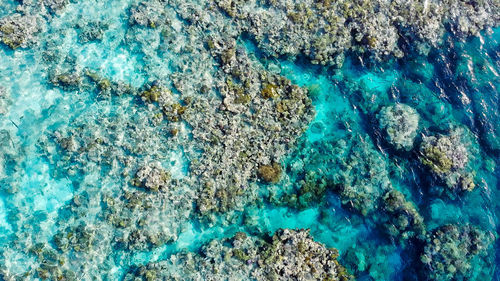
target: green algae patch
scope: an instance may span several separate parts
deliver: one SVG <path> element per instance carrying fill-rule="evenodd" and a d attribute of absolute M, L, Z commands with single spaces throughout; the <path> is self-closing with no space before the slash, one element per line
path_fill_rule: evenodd
<path fill-rule="evenodd" d="M 266 183 L 275 183 L 279 182 L 280 178 L 281 178 L 282 170 L 281 166 L 278 163 L 274 162 L 272 164 L 268 165 L 261 165 L 258 169 L 257 173 L 260 179 L 264 181 Z"/>
<path fill-rule="evenodd" d="M 262 87 L 261 93 L 262 97 L 268 99 L 275 98 L 279 96 L 279 91 L 278 93 L 279 86 L 275 85 L 276 84 L 264 83 Z"/>
<path fill-rule="evenodd" d="M 6 45 L 10 48 L 14 50 L 20 48 L 24 48 L 30 46 L 36 42 L 35 36 L 41 31 L 41 23 L 42 19 L 35 15 L 26 15 L 15 13 L 10 15 L 0 18 L 0 42 Z"/>
<path fill-rule="evenodd" d="M 55 73 L 51 75 L 50 82 L 55 86 L 61 87 L 62 88 L 66 90 L 74 90 L 79 89 L 82 83 L 82 76 L 76 71 L 67 71 L 69 72 L 59 73 Z"/>
<path fill-rule="evenodd" d="M 448 173 L 452 167 L 452 163 L 451 159 L 447 157 L 445 153 L 437 147 L 431 147 L 424 148 L 423 155 L 422 160 L 421 160 L 423 164 L 430 167 L 434 172 L 439 174 L 443 173 Z"/>
<path fill-rule="evenodd" d="M 139 94 L 141 98 L 145 101 L 150 102 L 158 102 L 161 96 L 166 95 L 171 95 L 171 91 L 161 86 L 155 85 L 150 87 L 150 88 L 143 91 Z"/>
<path fill-rule="evenodd" d="M 176 103 L 163 107 L 163 112 L 167 119 L 172 122 L 178 122 L 180 121 L 182 117 L 186 112 L 187 107 L 182 105 L 179 103 Z"/>

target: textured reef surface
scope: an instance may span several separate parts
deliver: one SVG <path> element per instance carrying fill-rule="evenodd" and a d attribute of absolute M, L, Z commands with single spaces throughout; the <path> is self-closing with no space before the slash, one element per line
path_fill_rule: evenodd
<path fill-rule="evenodd" d="M 500 281 L 500 4 L 499 0 L 161 0 L 0 0 L 0 280 L 113 280 L 136 281 L 170 280 L 371 281 Z"/>

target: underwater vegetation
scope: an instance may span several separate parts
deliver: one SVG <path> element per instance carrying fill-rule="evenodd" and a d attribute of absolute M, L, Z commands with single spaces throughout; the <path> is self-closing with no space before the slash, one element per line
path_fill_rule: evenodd
<path fill-rule="evenodd" d="M 110 0 L 46 0 L 34 1 L 0 0 L 0 280 L 273 280 L 371 281 L 402 280 L 500 280 L 500 215 L 500 102 L 500 2 L 493 0 L 474 1 L 252 0 Z"/>

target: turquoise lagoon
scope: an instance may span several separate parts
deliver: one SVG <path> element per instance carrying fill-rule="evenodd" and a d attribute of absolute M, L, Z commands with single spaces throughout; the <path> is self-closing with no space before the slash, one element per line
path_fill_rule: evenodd
<path fill-rule="evenodd" d="M 361 216 L 343 206 L 337 194 L 329 191 L 318 201 L 296 208 L 270 200 L 292 190 L 293 168 L 300 160 L 301 154 L 320 149 L 324 142 L 336 142 L 353 134 L 360 134 L 387 168 L 392 185 L 416 205 L 429 230 L 451 223 L 470 223 L 497 236 L 500 229 L 500 191 L 499 187 L 500 115 L 499 111 L 500 63 L 500 29 L 462 41 L 451 36 L 440 50 L 432 50 L 428 56 L 414 55 L 410 61 L 394 61 L 366 66 L 354 55 L 348 56 L 341 69 L 330 69 L 313 65 L 302 59 L 268 58 L 259 51 L 250 38 L 241 38 L 237 44 L 246 50 L 254 61 L 269 72 L 280 74 L 300 86 L 309 88 L 316 115 L 294 150 L 283 159 L 285 180 L 275 185 L 259 187 L 260 204 L 248 206 L 238 211 L 245 219 L 235 219 L 231 225 L 216 217 L 209 223 L 192 214 L 193 207 L 179 208 L 178 213 L 185 212 L 186 221 L 165 217 L 175 211 L 153 212 L 147 216 L 159 216 L 152 221 L 168 221 L 174 238 L 161 246 L 144 249 L 107 249 L 117 230 L 105 222 L 98 201 L 103 194 L 116 195 L 126 183 L 110 171 L 116 163 L 86 166 L 84 175 L 71 175 L 59 162 L 64 157 L 59 150 L 44 147 L 51 132 L 89 126 L 90 130 L 111 120 L 140 123 L 140 116 L 149 114 L 133 96 L 101 97 L 92 90 L 85 91 L 55 87 L 49 81 L 50 72 L 70 62 L 82 69 L 90 69 L 113 81 L 122 81 L 138 89 L 152 77 L 166 81 L 189 60 L 168 49 L 162 50 L 159 30 L 137 31 L 136 37 L 144 40 L 141 44 L 128 39 L 128 9 L 132 1 L 83 1 L 69 4 L 63 13 L 51 19 L 37 46 L 32 48 L 11 50 L 3 44 L 0 49 L 0 86 L 10 93 L 6 114 L 0 115 L 2 177 L 0 199 L 0 266 L 14 277 L 34 270 L 39 262 L 38 257 L 26 249 L 40 243 L 53 243 L 53 237 L 64 228 L 83 224 L 93 225 L 101 240 L 92 259 L 77 255 L 68 255 L 72 269 L 86 263 L 86 268 L 101 272 L 101 280 L 120 280 L 132 266 L 163 260 L 180 251 L 196 251 L 209 240 L 232 236 L 239 231 L 250 233 L 272 233 L 279 228 L 310 228 L 312 236 L 318 241 L 339 250 L 342 261 L 347 260 L 346 252 L 357 253 L 360 271 L 357 280 L 411 280 L 414 264 L 418 263 L 418 243 L 402 244 L 387 236 L 376 223 L 377 218 Z M 373 117 L 375 108 L 396 102 L 410 103 L 421 114 L 421 123 L 428 131 L 441 132 L 451 123 L 465 126 L 473 133 L 476 189 L 459 197 L 451 198 L 435 195 L 432 191 L 433 179 L 414 157 L 416 152 L 397 153 L 384 141 Z M 162 166 L 171 172 L 172 178 L 181 180 L 188 175 L 191 160 L 184 152 L 191 138 L 190 126 L 182 123 L 179 127 L 179 143 L 158 152 Z M 108 25 L 101 40 L 82 43 L 74 23 L 100 19 Z M 496 280 L 500 280 L 499 264 L 500 252 L 497 240 L 495 247 L 496 260 L 486 268 L 473 268 L 479 272 L 486 272 Z M 83 194 L 90 200 L 84 216 L 75 219 L 74 198 Z M 416 90 L 420 96 L 412 99 L 400 91 L 406 80 L 424 87 Z M 117 131 L 116 141 L 127 141 L 129 132 L 125 126 Z M 3 0 L 0 16 L 7 14 L 16 4 Z M 335 172 L 336 166 L 319 162 L 314 168 Z M 183 21 L 171 22 L 177 32 L 182 33 Z M 46 61 L 47 51 L 64 60 Z M 142 159 L 149 159 L 148 150 L 133 154 Z M 165 137 L 160 135 L 152 141 L 161 144 Z M 25 280 L 38 280 L 36 273 Z M 474 76 L 467 79 L 457 71 Z M 349 85 L 357 85 L 363 90 L 353 89 Z M 92 280 L 83 275 L 77 280 Z M 161 49 L 156 53 L 148 53 L 155 48 Z M 182 201 L 178 205 L 195 203 Z"/>

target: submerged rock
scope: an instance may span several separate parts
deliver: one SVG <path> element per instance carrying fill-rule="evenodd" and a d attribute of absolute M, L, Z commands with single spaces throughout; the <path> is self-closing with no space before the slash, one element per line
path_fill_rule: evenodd
<path fill-rule="evenodd" d="M 411 201 L 407 201 L 403 194 L 396 190 L 392 190 L 387 192 L 382 199 L 382 204 L 381 211 L 383 212 L 381 216 L 381 222 L 389 235 L 395 238 L 400 239 L 403 241 L 412 238 L 424 239 L 426 232 L 425 226 L 423 218 Z"/>
<path fill-rule="evenodd" d="M 395 149 L 408 151 L 413 148 L 414 140 L 417 134 L 419 126 L 419 115 L 416 110 L 409 106 L 404 104 L 397 104 L 384 107 L 377 116 L 378 118 L 379 124 L 385 135 L 388 142 L 393 145 Z"/>
<path fill-rule="evenodd" d="M 386 161 L 380 153 L 375 150 L 368 136 L 354 136 L 350 144 L 340 140 L 332 153 L 335 153 L 339 164 L 338 171 L 334 176 L 333 181 L 335 185 L 334 191 L 339 194 L 342 204 L 346 207 L 354 210 L 366 216 L 378 207 L 379 200 L 387 191 L 391 189 L 391 183 L 388 174 Z"/>
<path fill-rule="evenodd" d="M 0 115 L 3 115 L 8 113 L 8 108 L 11 104 L 12 102 L 10 98 L 10 92 L 6 89 L 2 87 L 0 87 Z"/>
<path fill-rule="evenodd" d="M 423 265 L 421 274 L 431 280 L 441 281 L 456 280 L 464 281 L 483 280 L 491 280 L 491 269 L 494 262 L 494 254 L 491 253 L 491 246 L 494 240 L 491 234 L 480 230 L 476 227 L 469 225 L 446 225 L 436 229 L 428 236 L 427 241 L 420 258 Z"/>
<path fill-rule="evenodd" d="M 100 41 L 103 39 L 104 33 L 108 28 L 109 26 L 108 24 L 100 21 L 92 21 L 82 20 L 75 26 L 79 31 L 78 38 L 81 43 L 86 43 L 96 41 Z"/>

